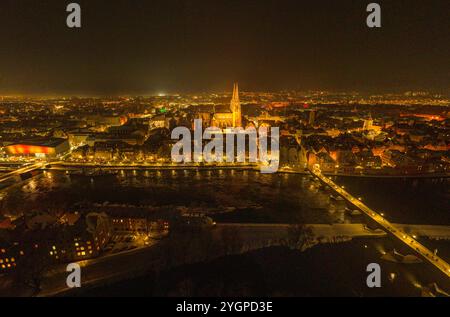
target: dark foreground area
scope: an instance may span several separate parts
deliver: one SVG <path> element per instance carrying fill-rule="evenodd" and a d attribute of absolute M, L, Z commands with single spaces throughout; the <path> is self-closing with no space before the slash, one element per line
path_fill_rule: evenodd
<path fill-rule="evenodd" d="M 285 247 L 273 247 L 238 255 L 222 257 L 211 261 L 183 266 L 163 271 L 158 275 L 150 273 L 143 277 L 90 289 L 83 289 L 72 295 L 79 296 L 172 296 L 195 297 L 213 296 L 222 297 L 272 296 L 278 297 L 310 296 L 422 296 L 422 287 L 436 281 L 443 289 L 448 289 L 447 281 L 436 272 L 432 271 L 427 264 L 413 264 L 409 265 L 387 262 L 380 259 L 380 246 L 385 240 L 360 240 L 333 245 L 324 245 L 312 248 L 302 253 Z M 368 288 L 366 284 L 367 273 L 366 266 L 375 261 L 382 266 L 382 288 Z"/>

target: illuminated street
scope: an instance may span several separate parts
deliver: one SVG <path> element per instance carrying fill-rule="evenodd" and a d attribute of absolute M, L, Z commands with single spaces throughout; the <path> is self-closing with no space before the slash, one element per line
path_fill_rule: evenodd
<path fill-rule="evenodd" d="M 25 166 L 21 168 L 15 170 L 11 172 L 5 173 L 7 174 L 0 175 L 0 182 L 19 175 L 22 174 L 35 170 L 42 168 L 45 164 L 45 163 L 40 162 L 42 163 L 37 163 Z"/>

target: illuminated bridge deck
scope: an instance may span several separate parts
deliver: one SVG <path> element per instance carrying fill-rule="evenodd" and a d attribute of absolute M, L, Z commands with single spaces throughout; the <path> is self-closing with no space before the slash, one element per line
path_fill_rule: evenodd
<path fill-rule="evenodd" d="M 326 177 L 318 170 L 309 169 L 310 173 L 331 188 L 337 193 L 360 210 L 369 217 L 387 232 L 390 233 L 402 242 L 414 250 L 430 263 L 441 271 L 448 277 L 450 277 L 450 265 L 412 237 L 403 231 L 398 226 L 391 223 L 379 214 L 354 197 L 342 188 L 336 184 L 330 179 Z"/>
<path fill-rule="evenodd" d="M 5 174 L 0 177 L 0 182 L 4 181 L 12 177 L 29 172 L 42 168 L 44 165 L 44 163 L 34 163 L 36 164 L 28 165 L 26 166 L 15 170 L 11 172 L 9 172 Z"/>

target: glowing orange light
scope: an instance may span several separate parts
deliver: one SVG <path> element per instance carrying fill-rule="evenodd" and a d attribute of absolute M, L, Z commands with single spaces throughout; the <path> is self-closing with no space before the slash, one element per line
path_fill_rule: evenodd
<path fill-rule="evenodd" d="M 20 154 L 24 155 L 35 154 L 52 154 L 55 152 L 54 148 L 44 146 L 26 145 L 19 144 L 17 145 L 12 145 L 7 147 L 7 150 L 9 154 Z"/>

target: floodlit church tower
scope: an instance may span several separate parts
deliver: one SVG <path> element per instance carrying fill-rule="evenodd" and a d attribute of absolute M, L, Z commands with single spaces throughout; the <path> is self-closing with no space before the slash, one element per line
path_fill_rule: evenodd
<path fill-rule="evenodd" d="M 241 107 L 239 97 L 238 83 L 235 83 L 233 89 L 233 93 L 230 105 L 230 108 L 232 112 L 233 126 L 234 127 L 242 127 L 242 122 Z"/>
<path fill-rule="evenodd" d="M 364 120 L 363 130 L 368 131 L 368 130 L 372 130 L 373 128 L 373 120 L 371 114 L 369 118 Z"/>
<path fill-rule="evenodd" d="M 241 107 L 239 97 L 238 85 L 239 84 L 235 83 L 233 88 L 233 92 L 229 110 L 225 112 L 215 112 L 215 108 L 214 110 L 211 122 L 212 125 L 221 128 L 231 128 L 242 127 L 242 120 Z"/>

